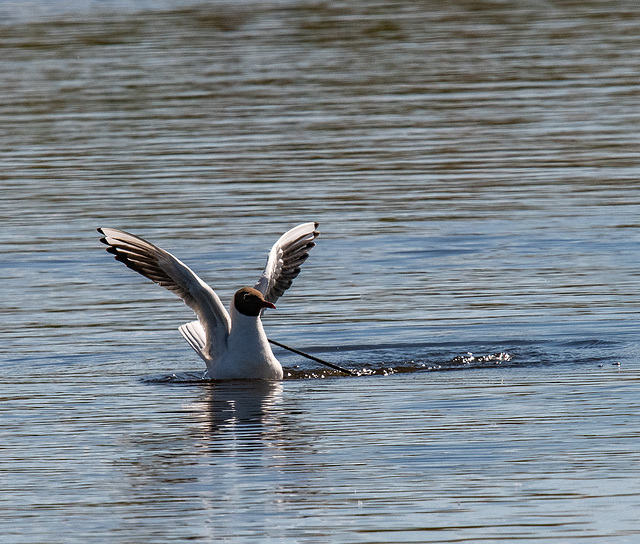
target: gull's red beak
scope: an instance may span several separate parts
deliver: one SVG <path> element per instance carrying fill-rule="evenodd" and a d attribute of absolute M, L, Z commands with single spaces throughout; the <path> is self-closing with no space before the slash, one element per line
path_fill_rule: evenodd
<path fill-rule="evenodd" d="M 265 300 L 261 302 L 261 306 L 264 308 L 276 309 L 276 306 L 271 302 Z"/>

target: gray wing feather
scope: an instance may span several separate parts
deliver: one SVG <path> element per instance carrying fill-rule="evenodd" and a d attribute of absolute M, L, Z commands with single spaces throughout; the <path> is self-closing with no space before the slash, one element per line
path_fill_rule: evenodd
<path fill-rule="evenodd" d="M 190 269 L 186 265 L 169 253 L 143 239 L 124 231 L 108 228 L 97 229 L 103 236 L 100 241 L 108 246 L 107 251 L 115 256 L 116 260 L 179 296 L 195 313 L 206 335 L 206 345 L 200 353 L 219 353 L 226 347 L 226 339 L 230 330 L 230 318 L 216 293 Z"/>
<path fill-rule="evenodd" d="M 270 251 L 264 271 L 255 286 L 263 295 L 266 300 L 273 303 L 287 290 L 300 272 L 300 267 L 307 259 L 310 251 L 315 245 L 314 241 L 319 235 L 317 222 L 309 222 L 298 226 L 286 232 L 274 245 Z"/>

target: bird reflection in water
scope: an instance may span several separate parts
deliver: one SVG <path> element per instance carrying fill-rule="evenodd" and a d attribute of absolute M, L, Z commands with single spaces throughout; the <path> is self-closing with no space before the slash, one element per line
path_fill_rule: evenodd
<path fill-rule="evenodd" d="M 283 382 L 258 380 L 237 380 L 239 381 L 212 382 L 207 385 L 206 391 L 201 400 L 190 405 L 198 418 L 203 440 L 202 446 L 209 451 L 247 450 L 261 449 L 266 446 L 277 448 L 277 444 L 284 439 L 283 433 L 286 425 L 286 415 L 282 406 Z"/>

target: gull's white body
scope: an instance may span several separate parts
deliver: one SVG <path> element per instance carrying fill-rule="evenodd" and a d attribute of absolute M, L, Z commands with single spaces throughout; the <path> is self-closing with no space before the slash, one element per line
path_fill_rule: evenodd
<path fill-rule="evenodd" d="M 180 296 L 194 311 L 199 320 L 182 325 L 179 330 L 190 345 L 204 361 L 207 367 L 207 377 L 214 379 L 249 379 L 280 380 L 283 376 L 282 366 L 273 354 L 261 321 L 262 311 L 257 315 L 246 315 L 236 308 L 235 296 L 228 313 L 214 291 L 183 263 L 169 253 L 134 235 L 114 229 L 97 229 L 104 235 L 103 242 L 109 246 L 108 251 L 127 266 Z M 263 306 L 270 307 L 283 294 L 300 271 L 299 266 L 307 259 L 309 250 L 315 245 L 313 241 L 318 235 L 316 223 L 305 223 L 294 228 L 283 235 L 271 249 L 265 268 L 255 288 L 264 299 Z"/>
<path fill-rule="evenodd" d="M 283 370 L 280 363 L 273 354 L 262 324 L 260 317 L 245 316 L 238 312 L 232 305 L 231 312 L 232 328 L 227 340 L 227 349 L 217 364 L 215 370 L 216 377 L 223 379 L 236 377 L 240 374 L 260 379 L 283 379 Z"/>
<path fill-rule="evenodd" d="M 199 321 L 195 321 L 181 326 L 179 330 L 187 341 L 206 363 L 207 367 L 207 377 L 214 379 L 240 379 L 250 377 L 254 379 L 275 380 L 283 379 L 283 370 L 281 364 L 273 354 L 262 324 L 260 317 L 245 316 L 238 312 L 232 301 L 230 314 L 231 320 L 231 328 L 223 348 L 216 353 L 206 349 L 206 335 Z"/>

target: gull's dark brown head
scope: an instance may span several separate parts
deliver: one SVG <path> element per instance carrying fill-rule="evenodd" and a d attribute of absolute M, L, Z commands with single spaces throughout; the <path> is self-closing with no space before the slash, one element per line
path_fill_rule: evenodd
<path fill-rule="evenodd" d="M 264 299 L 263 295 L 256 289 L 249 287 L 243 287 L 236 292 L 234 296 L 234 305 L 237 311 L 243 315 L 255 317 L 260 315 L 261 311 L 265 308 L 276 308 L 274 304 Z"/>

